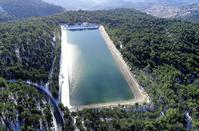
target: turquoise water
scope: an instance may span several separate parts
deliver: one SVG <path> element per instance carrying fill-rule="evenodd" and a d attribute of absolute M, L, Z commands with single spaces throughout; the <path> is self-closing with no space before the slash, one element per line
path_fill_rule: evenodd
<path fill-rule="evenodd" d="M 105 42 L 101 35 L 99 30 L 84 30 L 82 31 L 67 31 L 67 36 L 69 47 L 71 47 L 70 56 L 69 54 L 70 60 L 69 78 L 70 84 L 70 104 L 73 106 L 77 106 L 93 104 L 118 101 L 121 100 L 128 100 L 133 98 L 133 94 L 128 85 L 124 77 L 120 71 Z"/>

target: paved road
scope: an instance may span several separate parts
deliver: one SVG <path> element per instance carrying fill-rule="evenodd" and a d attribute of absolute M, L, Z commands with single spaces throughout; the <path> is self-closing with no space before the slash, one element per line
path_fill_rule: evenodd
<path fill-rule="evenodd" d="M 40 85 L 37 84 L 30 81 L 23 81 L 24 83 L 33 87 L 35 87 L 35 89 L 36 89 L 42 94 L 43 94 L 46 99 L 50 101 L 51 105 L 53 106 L 54 112 L 53 111 L 56 120 L 59 126 L 63 127 L 61 128 L 63 129 L 65 121 L 64 123 L 64 120 L 61 110 L 60 110 L 58 105 L 58 101 L 57 101 L 52 97 L 51 93 L 48 89 L 47 87 Z M 18 81 L 14 80 L 10 80 L 6 82 L 12 83 L 16 83 Z"/>

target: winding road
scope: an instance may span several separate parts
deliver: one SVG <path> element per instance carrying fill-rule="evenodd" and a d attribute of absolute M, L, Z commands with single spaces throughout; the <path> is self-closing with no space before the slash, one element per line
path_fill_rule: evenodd
<path fill-rule="evenodd" d="M 36 83 L 34 83 L 30 81 L 24 81 L 23 80 L 24 84 L 29 85 L 33 87 L 38 90 L 41 94 L 43 94 L 47 101 L 48 100 L 49 100 L 51 104 L 52 105 L 54 110 L 53 111 L 56 121 L 59 127 L 61 126 L 61 127 L 63 131 L 65 121 L 64 120 L 62 113 L 58 105 L 58 103 L 53 97 L 47 87 L 40 85 L 39 85 Z M 18 81 L 14 80 L 9 80 L 6 82 L 11 83 L 15 83 Z"/>

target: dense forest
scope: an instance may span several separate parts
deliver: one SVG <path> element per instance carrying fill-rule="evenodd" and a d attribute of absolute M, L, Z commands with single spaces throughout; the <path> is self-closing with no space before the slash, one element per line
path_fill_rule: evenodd
<path fill-rule="evenodd" d="M 45 16 L 46 16 L 62 12 L 64 11 L 64 9 L 58 6 L 53 5 L 46 3 L 41 0 L 1 0 L 0 3 L 0 7 L 6 14 L 6 17 L 1 15 L 0 16 L 0 22 L 2 21 L 6 21 L 9 19 L 5 18 L 8 17 L 12 17 L 12 19 L 18 19 L 30 17 Z"/>
<path fill-rule="evenodd" d="M 126 61 L 131 68 L 137 79 L 149 95 L 152 102 L 149 104 L 130 106 L 120 106 L 116 108 L 107 109 L 92 109 L 71 113 L 66 108 L 60 107 L 64 110 L 64 115 L 66 119 L 66 128 L 73 129 L 72 118 L 77 116 L 76 128 L 84 131 L 86 127 L 89 130 L 185 130 L 190 129 L 195 130 L 199 130 L 199 80 L 198 76 L 199 72 L 199 24 L 177 20 L 169 20 L 156 18 L 139 12 L 132 9 L 114 9 L 116 10 L 98 11 L 70 11 L 53 16 L 14 23 L 0 25 L 1 34 L 0 35 L 0 76 L 7 80 L 14 79 L 30 80 L 42 84 L 50 84 L 50 90 L 56 99 L 58 96 L 58 83 L 60 48 L 60 29 L 58 25 L 64 23 L 72 24 L 77 23 L 88 22 L 100 24 L 104 25 L 115 44 L 121 52 Z M 123 46 L 122 50 L 119 48 L 121 43 Z M 5 108 L 1 103 L 0 109 Z M 4 95 L 1 91 L 3 97 Z"/>
<path fill-rule="evenodd" d="M 0 56 L 1 59 L 0 64 L 0 76 L 8 80 L 12 80 L 13 79 L 18 80 L 20 79 L 25 81 L 29 80 L 33 82 L 37 82 L 37 83 L 42 85 L 46 84 L 50 84 L 50 89 L 55 97 L 59 96 L 58 95 L 58 78 L 59 66 L 60 39 L 60 34 L 59 27 L 52 23 L 43 22 L 42 20 L 32 20 L 24 22 L 18 22 L 7 24 L 1 24 L 0 27 L 1 32 L 0 37 L 0 51 L 1 49 Z M 57 65 L 56 68 L 52 67 L 53 63 Z M 57 84 L 51 84 L 52 82 Z M 56 74 L 56 79 L 55 77 Z"/>
<path fill-rule="evenodd" d="M 25 84 L 21 81 L 17 81 L 16 83 L 10 83 L 5 80 L 6 79 L 0 78 L 0 88 L 1 92 L 0 97 L 0 114 L 1 122 L 0 129 L 1 131 L 8 130 L 13 130 L 11 129 L 19 130 L 19 129 L 23 131 L 39 129 L 44 130 L 49 130 L 52 124 L 52 115 L 50 110 L 50 106 L 42 95 L 37 92 L 37 90 L 30 86 L 24 85 Z M 4 124 L 5 126 L 2 125 Z"/>

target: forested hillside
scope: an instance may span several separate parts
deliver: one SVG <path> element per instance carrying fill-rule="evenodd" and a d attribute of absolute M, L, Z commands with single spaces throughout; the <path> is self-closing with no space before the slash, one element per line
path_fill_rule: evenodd
<path fill-rule="evenodd" d="M 185 130 L 189 129 L 198 130 L 199 128 L 199 64 L 199 24 L 176 20 L 168 20 L 156 18 L 134 10 L 126 9 L 114 9 L 116 10 L 98 11 L 71 11 L 47 18 L 30 20 L 24 22 L 20 22 L 8 24 L 0 24 L 0 28 L 1 32 L 0 37 L 0 76 L 7 80 L 12 79 L 22 79 L 23 81 L 30 80 L 43 85 L 49 82 L 51 91 L 54 97 L 58 97 L 58 82 L 60 47 L 60 32 L 58 25 L 64 23 L 72 24 L 86 22 L 96 23 L 104 25 L 115 44 L 122 54 L 136 76 L 140 83 L 149 95 L 152 103 L 143 105 L 127 106 L 109 109 L 93 109 L 85 110 L 70 114 L 66 108 L 63 116 L 70 119 L 66 120 L 66 128 L 72 129 L 71 116 L 78 116 L 76 125 L 79 129 L 84 130 L 88 127 L 88 130 Z M 51 74 L 53 62 L 55 63 L 55 68 L 53 71 L 53 76 L 48 76 Z M 1 104 L 0 109 L 5 109 L 5 106 Z M 122 50 L 119 48 L 121 43 L 123 46 Z M 2 91 L 1 97 L 6 96 Z M 2 88 L 8 87 L 4 85 Z M 19 84 L 19 87 L 23 86 Z"/>
<path fill-rule="evenodd" d="M 46 3 L 41 0 L 1 0 L 0 2 L 0 6 L 9 17 L 13 17 L 13 19 L 20 18 L 34 17 L 39 16 L 46 16 L 62 12 L 64 9 L 58 6 L 53 5 Z M 7 19 L 4 20 L 0 14 L 0 22 L 2 21 L 6 21 Z"/>
<path fill-rule="evenodd" d="M 2 121 L 0 121 L 0 130 L 10 130 L 12 129 L 31 130 L 39 129 L 48 130 L 55 125 L 52 122 L 52 108 L 47 98 L 42 95 L 39 91 L 27 84 L 33 82 L 51 92 L 50 94 L 57 99 L 59 90 L 58 80 L 59 70 L 60 48 L 60 31 L 58 26 L 53 23 L 48 22 L 44 20 L 37 19 L 27 20 L 28 21 L 10 23 L 8 24 L 0 24 L 0 32 L 1 30 L 0 39 L 0 91 L 1 89 L 0 98 L 0 108 L 1 112 L 0 117 Z"/>
<path fill-rule="evenodd" d="M 179 130 L 177 129 L 183 130 L 188 129 L 192 126 L 193 129 L 199 129 L 199 81 L 198 77 L 199 71 L 199 24 L 195 24 L 188 22 L 177 20 L 168 20 L 156 18 L 134 10 L 120 9 L 115 10 L 88 12 L 84 11 L 72 12 L 68 12 L 62 15 L 50 18 L 52 20 L 58 22 L 76 23 L 85 21 L 97 23 L 105 25 L 105 26 L 119 50 L 119 44 L 123 44 L 124 48 L 120 50 L 134 73 L 135 73 L 137 78 L 149 94 L 152 100 L 150 105 L 141 106 L 125 109 L 118 109 L 90 110 L 79 112 L 80 117 L 90 129 L 107 129 L 111 130 L 118 129 L 125 130 L 129 129 L 136 130 Z"/>
<path fill-rule="evenodd" d="M 9 24 L 1 24 L 0 27 L 1 32 L 0 37 L 0 76 L 8 80 L 12 80 L 13 79 L 18 80 L 20 79 L 25 81 L 28 80 L 43 85 L 50 81 L 49 85 L 55 86 L 58 90 L 58 77 L 54 82 L 53 80 L 53 85 L 51 80 L 54 79 L 55 72 L 54 71 L 59 69 L 59 66 L 52 69 L 52 64 L 55 63 L 55 64 L 59 63 L 59 55 L 60 43 L 59 39 L 60 39 L 59 27 L 52 23 L 48 23 L 44 21 L 36 20 L 31 20 L 24 22 L 17 22 Z M 49 76 L 51 71 L 53 76 Z M 57 93 L 53 95 L 57 97 Z"/>
<path fill-rule="evenodd" d="M 24 83 L 20 81 L 19 81 L 15 83 L 8 83 L 5 79 L 1 78 L 0 79 L 0 91 L 1 89 L 0 98 L 0 119 L 1 117 L 0 125 L 0 129 L 1 131 L 14 129 L 17 130 L 34 130 L 36 129 L 49 130 L 52 125 L 52 115 L 50 110 L 50 106 L 47 102 L 44 96 L 43 96 L 37 92 L 37 90 L 30 86 L 24 85 Z"/>

